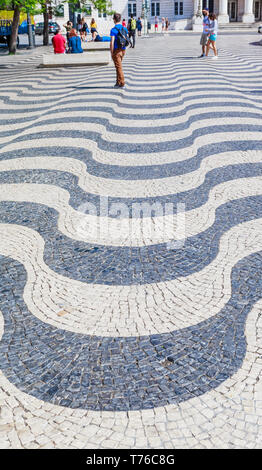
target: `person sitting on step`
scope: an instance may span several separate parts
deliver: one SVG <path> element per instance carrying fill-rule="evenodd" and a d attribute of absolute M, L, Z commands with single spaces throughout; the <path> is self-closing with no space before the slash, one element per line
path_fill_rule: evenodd
<path fill-rule="evenodd" d="M 72 29 L 69 34 L 69 39 L 68 43 L 69 47 L 69 52 L 72 53 L 83 53 L 82 45 L 81 44 L 81 40 L 77 33 L 75 29 Z"/>

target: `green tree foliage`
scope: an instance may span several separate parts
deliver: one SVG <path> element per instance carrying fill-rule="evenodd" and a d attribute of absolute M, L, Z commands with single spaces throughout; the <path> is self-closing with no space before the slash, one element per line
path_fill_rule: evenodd
<path fill-rule="evenodd" d="M 0 0 L 0 10 L 14 10 L 14 9 L 16 6 L 20 8 L 20 11 L 27 11 L 27 9 L 36 9 L 36 6 L 38 2 L 35 0 Z"/>
<path fill-rule="evenodd" d="M 69 3 L 72 9 L 76 11 L 85 13 L 88 11 L 88 7 L 91 3 L 92 4 L 96 10 L 103 12 L 109 14 L 107 15 L 113 14 L 112 7 L 112 2 L 109 0 L 82 0 L 80 3 L 79 0 L 64 0 L 60 3 Z"/>
<path fill-rule="evenodd" d="M 59 3 L 64 4 L 69 3 L 72 10 L 81 13 L 85 14 L 89 12 L 89 5 L 92 4 L 96 10 L 109 14 L 107 15 L 113 14 L 112 8 L 112 4 L 110 0 L 82 0 L 80 3 L 79 0 L 63 0 Z M 57 6 L 54 0 L 40 0 L 41 8 L 40 14 L 41 12 L 44 17 L 43 43 L 43 45 L 48 45 L 48 25 L 49 13 L 55 13 Z"/>
<path fill-rule="evenodd" d="M 16 52 L 17 38 L 20 19 L 20 13 L 29 11 L 31 12 L 36 9 L 37 5 L 37 0 L 0 0 L 0 10 L 9 10 L 14 11 L 11 36 L 8 44 L 9 46 L 9 54 L 15 54 Z"/>
<path fill-rule="evenodd" d="M 9 43 L 9 54 L 15 54 L 16 52 L 17 39 L 20 16 L 20 12 L 30 12 L 31 15 L 43 13 L 44 19 L 43 44 L 48 46 L 48 27 L 49 13 L 57 7 L 53 0 L 0 0 L 0 10 L 9 10 L 14 11 L 12 27 L 12 31 Z M 71 7 L 75 7 L 75 11 L 86 13 L 87 11 L 87 4 L 91 4 L 99 11 L 109 15 L 113 14 L 112 8 L 112 4 L 110 0 L 93 0 L 89 1 L 85 0 L 80 3 L 78 0 L 62 0 L 61 4 L 69 3 Z M 79 8 L 79 4 L 82 6 Z"/>
<path fill-rule="evenodd" d="M 92 3 L 97 10 L 108 14 L 113 14 L 112 7 L 112 3 L 111 1 L 103 0 L 92 0 Z"/>

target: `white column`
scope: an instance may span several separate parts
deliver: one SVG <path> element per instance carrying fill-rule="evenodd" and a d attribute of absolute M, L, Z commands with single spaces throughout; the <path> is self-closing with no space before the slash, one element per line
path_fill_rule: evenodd
<path fill-rule="evenodd" d="M 202 12 L 203 0 L 193 0 L 193 8 L 192 27 L 193 31 L 202 31 L 203 25 L 202 27 L 203 17 L 201 16 L 197 16 L 197 13 L 201 13 L 201 15 L 202 15 Z"/>
<path fill-rule="evenodd" d="M 218 19 L 218 23 L 222 24 L 227 23 L 229 23 L 228 8 L 228 0 L 219 0 L 219 10 Z"/>
<path fill-rule="evenodd" d="M 244 3 L 244 13 L 242 17 L 242 22 L 245 23 L 252 23 L 255 21 L 253 11 L 253 0 L 245 0 Z"/>
<path fill-rule="evenodd" d="M 69 4 L 66 3 L 62 5 L 64 5 L 64 16 L 63 20 L 64 24 L 69 20 Z"/>
<path fill-rule="evenodd" d="M 199 0 L 193 0 L 193 19 L 197 17 L 196 16 L 198 10 Z"/>

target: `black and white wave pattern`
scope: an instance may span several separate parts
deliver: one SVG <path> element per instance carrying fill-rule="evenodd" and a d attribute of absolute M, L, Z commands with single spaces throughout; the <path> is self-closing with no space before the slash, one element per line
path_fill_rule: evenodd
<path fill-rule="evenodd" d="M 113 90 L 114 71 L 112 67 L 45 70 L 35 68 L 38 56 L 15 66 L 23 65 L 19 82 L 9 61 L 1 71 L 0 116 L 1 309 L 4 320 L 4 329 L 0 346 L 1 368 L 6 378 L 20 390 L 43 401 L 71 408 L 112 411 L 144 410 L 183 402 L 211 391 L 239 370 L 246 354 L 245 323 L 249 312 L 262 295 L 261 270 L 262 184 L 262 60 L 251 56 L 240 58 L 230 50 L 220 50 L 219 62 L 203 61 L 184 55 L 168 38 L 165 53 L 161 40 L 157 41 L 153 57 L 147 44 L 126 56 L 125 60 L 126 90 Z M 185 234 L 182 247 L 172 248 L 165 228 L 172 225 L 179 203 L 184 205 Z M 139 216 L 132 213 L 133 204 L 172 204 L 174 214 L 151 213 L 142 224 Z M 127 211 L 120 225 L 114 208 L 124 203 Z M 107 198 L 109 213 L 101 214 L 101 197 Z M 82 204 L 92 204 L 97 213 L 84 213 Z M 90 228 L 97 225 L 100 231 L 97 239 Z M 149 225 L 155 225 L 155 238 L 147 230 Z M 133 224 L 131 232 L 127 229 L 131 219 Z M 78 231 L 85 220 L 85 230 Z"/>

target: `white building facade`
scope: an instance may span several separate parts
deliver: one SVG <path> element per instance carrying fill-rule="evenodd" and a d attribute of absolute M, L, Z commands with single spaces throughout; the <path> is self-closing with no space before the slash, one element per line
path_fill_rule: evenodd
<path fill-rule="evenodd" d="M 149 10 L 148 18 L 153 27 L 155 14 L 160 19 L 166 16 L 170 22 L 170 29 L 198 29 L 193 26 L 198 23 L 197 16 L 198 10 L 202 11 L 202 7 L 208 7 L 210 12 L 215 13 L 218 17 L 219 24 L 225 24 L 231 22 L 235 22 L 252 23 L 262 21 L 262 0 L 174 0 L 149 0 Z M 136 16 L 141 16 L 142 6 L 143 0 L 113 0 L 113 9 L 119 11 L 126 19 L 132 11 Z"/>
<path fill-rule="evenodd" d="M 174 30 L 180 30 L 191 29 L 200 31 L 202 28 L 202 19 L 198 17 L 198 12 L 204 7 L 208 7 L 210 12 L 214 12 L 217 16 L 220 25 L 239 22 L 240 23 L 251 24 L 255 22 L 262 22 L 262 0 L 148 0 L 149 7 L 148 20 L 151 24 L 151 30 L 154 30 L 154 17 L 157 16 L 159 20 L 159 29 L 161 32 L 161 18 L 164 17 L 169 19 L 170 24 L 169 29 Z M 132 12 L 136 18 L 142 17 L 142 5 L 145 0 L 112 0 L 112 10 L 119 12 L 127 21 Z M 98 26 L 98 29 L 101 34 L 108 33 L 113 24 L 112 17 L 94 9 L 90 1 L 90 10 L 88 14 L 78 14 L 85 17 L 88 24 L 90 24 L 91 17 L 95 18 Z M 68 4 L 64 4 L 64 17 L 53 17 L 53 20 L 62 25 L 69 19 L 73 20 L 73 14 L 69 9 Z"/>

